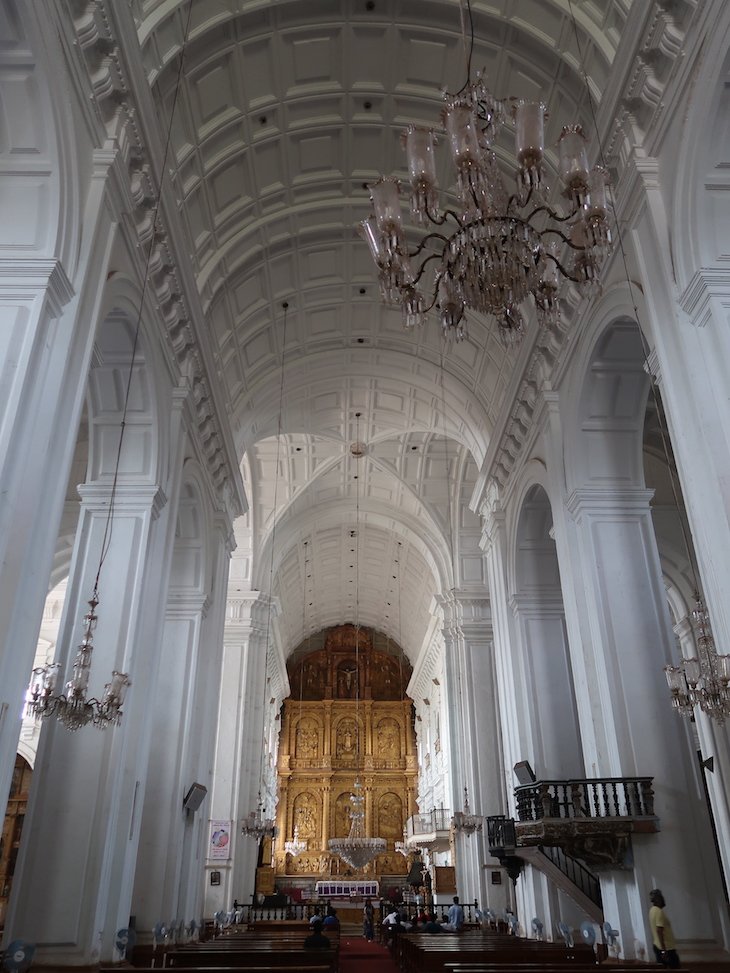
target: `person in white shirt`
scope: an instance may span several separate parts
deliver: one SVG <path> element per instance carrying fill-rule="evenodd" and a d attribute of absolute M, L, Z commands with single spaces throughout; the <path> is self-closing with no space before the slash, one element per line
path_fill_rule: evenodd
<path fill-rule="evenodd" d="M 448 911 L 448 922 L 442 926 L 447 931 L 457 932 L 461 930 L 464 924 L 464 911 L 462 906 L 460 905 L 458 896 L 454 896 L 453 902 Z"/>

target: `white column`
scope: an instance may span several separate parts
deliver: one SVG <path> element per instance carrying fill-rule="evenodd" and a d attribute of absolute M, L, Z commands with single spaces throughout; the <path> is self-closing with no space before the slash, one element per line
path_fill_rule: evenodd
<path fill-rule="evenodd" d="M 484 525 L 482 543 L 486 558 L 495 654 L 495 675 L 497 696 L 500 702 L 500 721 L 502 756 L 502 785 L 504 789 L 507 815 L 516 818 L 514 764 L 520 760 L 527 760 L 535 766 L 532 704 L 526 693 L 528 682 L 523 654 L 516 649 L 520 644 L 514 613 L 510 606 L 505 560 L 506 552 L 506 519 L 496 487 L 492 486 L 481 510 Z M 532 935 L 531 921 L 536 915 L 543 921 L 546 934 L 551 938 L 555 922 L 560 916 L 559 903 L 556 891 L 540 872 L 531 866 L 526 866 L 515 886 L 517 913 L 524 935 Z"/>
<path fill-rule="evenodd" d="M 128 923 L 155 697 L 162 619 L 158 606 L 165 601 L 174 521 L 161 491 L 154 485 L 125 483 L 117 490 L 113 531 L 102 574 L 90 689 L 99 696 L 112 668 L 131 673 L 132 682 L 120 727 L 102 733 L 91 726 L 72 734 L 52 719 L 44 726 L 34 776 L 33 796 L 26 821 L 29 830 L 19 858 L 7 926 L 14 937 L 38 943 L 43 962 L 65 965 L 87 965 L 113 958 L 114 932 Z M 81 635 L 82 618 L 94 584 L 109 503 L 109 485 L 96 483 L 81 487 L 82 505 L 59 643 L 63 667 L 67 670 Z"/>
<path fill-rule="evenodd" d="M 650 490 L 601 488 L 574 492 L 566 506 L 574 521 L 565 549 L 573 560 L 574 576 L 582 578 L 576 604 L 583 617 L 583 644 L 572 648 L 587 663 L 582 671 L 593 676 L 575 686 L 587 703 L 581 711 L 581 730 L 588 776 L 653 776 L 656 808 L 661 827 L 660 835 L 633 835 L 633 873 L 612 871 L 601 877 L 605 917 L 621 930 L 625 954 L 632 956 L 634 938 L 650 946 L 646 917 L 646 891 L 661 886 L 674 915 L 683 917 L 677 932 L 681 939 L 723 941 L 720 910 L 707 910 L 706 902 L 719 902 L 722 894 L 703 797 L 692 752 L 688 752 L 682 727 L 670 706 L 662 667 L 669 660 L 672 635 L 649 504 Z"/>
<path fill-rule="evenodd" d="M 220 532 L 214 576 L 217 588 L 209 595 L 176 595 L 168 600 L 160 661 L 159 689 L 152 719 L 152 745 L 142 820 L 132 908 L 139 941 L 147 941 L 156 922 L 201 920 L 203 913 L 204 858 L 206 850 L 210 799 L 209 794 L 196 811 L 183 810 L 183 798 L 194 781 L 212 790 L 215 735 L 215 721 L 209 718 L 218 705 L 228 557 L 224 532 Z"/>
<path fill-rule="evenodd" d="M 730 272 L 726 266 L 699 267 L 680 295 L 678 309 L 671 257 L 666 242 L 670 238 L 661 183 L 655 176 L 655 161 L 637 163 L 643 182 L 644 205 L 635 207 L 633 232 L 636 242 L 636 255 L 646 296 L 646 324 L 650 325 L 662 395 L 671 435 L 671 441 L 701 577 L 701 589 L 711 616 L 713 632 L 719 652 L 730 652 L 730 455 L 730 399 L 727 393 L 727 375 L 730 368 L 730 332 L 728 328 L 728 307 L 730 303 Z M 715 772 L 706 776 L 726 882 L 730 886 L 730 741 L 727 730 L 713 725 L 702 715 L 697 724 L 703 755 L 715 757 Z"/>
<path fill-rule="evenodd" d="M 213 792 L 210 808 L 210 818 L 232 821 L 231 859 L 224 861 L 212 860 L 207 862 L 206 875 L 212 870 L 221 871 L 221 886 L 211 887 L 206 877 L 205 911 L 208 916 L 221 908 L 229 909 L 234 898 L 249 903 L 254 892 L 258 847 L 256 840 L 240 835 L 241 820 L 256 806 L 260 782 L 265 705 L 266 661 L 266 639 L 268 623 L 268 599 L 257 592 L 237 592 L 235 599 L 229 599 L 223 643 L 223 655 Z"/>
<path fill-rule="evenodd" d="M 456 597 L 441 600 L 444 616 L 444 662 L 445 688 L 449 718 L 448 763 L 451 768 L 451 797 L 453 811 L 463 810 L 465 785 L 468 789 L 471 811 L 482 815 L 503 813 L 505 805 L 502 779 L 501 742 L 498 728 L 499 718 L 492 649 L 489 602 L 485 596 L 457 593 Z M 469 836 L 461 834 L 456 835 L 457 877 L 458 890 L 463 902 L 479 901 L 481 908 L 494 902 L 495 907 L 504 908 L 502 888 L 486 886 L 484 866 L 489 856 L 486 847 L 486 831 Z M 496 868 L 499 862 L 489 859 Z"/>
<path fill-rule="evenodd" d="M 33 661 L 84 396 L 100 292 L 106 279 L 113 227 L 106 218 L 94 238 L 93 198 L 88 207 L 90 234 L 97 244 L 87 266 L 90 285 L 83 301 L 73 297 L 73 286 L 59 262 L 45 259 L 0 259 L 0 527 L 0 708 L 0 815 L 4 813 L 19 737 L 21 712 Z M 90 193 L 101 206 L 99 186 Z"/>

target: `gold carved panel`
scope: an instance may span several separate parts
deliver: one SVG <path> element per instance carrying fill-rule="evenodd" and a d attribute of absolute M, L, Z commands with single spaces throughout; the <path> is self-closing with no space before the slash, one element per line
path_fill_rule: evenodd
<path fill-rule="evenodd" d="M 401 727 L 397 720 L 391 717 L 387 717 L 380 720 L 375 731 L 375 755 L 389 762 L 401 760 Z"/>
<path fill-rule="evenodd" d="M 318 721 L 311 717 L 303 717 L 298 723 L 295 738 L 295 755 L 297 759 L 314 760 L 319 756 L 320 746 L 319 740 L 320 736 L 320 729 Z"/>
<path fill-rule="evenodd" d="M 321 836 L 321 816 L 319 800 L 311 792 L 302 792 L 294 799 L 292 813 L 292 832 L 294 827 L 298 827 L 299 838 L 308 840 L 311 848 Z"/>
<path fill-rule="evenodd" d="M 380 796 L 378 803 L 378 811 L 377 815 L 378 833 L 381 837 L 391 840 L 402 840 L 404 824 L 403 815 L 403 804 L 401 798 L 395 793 L 389 792 Z"/>

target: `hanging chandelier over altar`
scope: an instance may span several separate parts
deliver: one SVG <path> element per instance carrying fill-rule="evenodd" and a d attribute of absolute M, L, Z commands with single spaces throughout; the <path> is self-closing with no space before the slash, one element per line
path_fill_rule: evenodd
<path fill-rule="evenodd" d="M 353 792 L 350 796 L 351 810 L 351 825 L 349 835 L 344 837 L 329 839 L 328 844 L 330 851 L 337 855 L 352 867 L 358 870 L 362 869 L 379 855 L 387 852 L 387 842 L 384 838 L 367 836 L 365 826 L 364 798 L 361 781 L 357 778 L 354 783 Z"/>
<path fill-rule="evenodd" d="M 543 103 L 511 99 L 516 136 L 516 190 L 509 194 L 493 148 L 507 110 L 505 102 L 495 99 L 478 73 L 475 81 L 470 78 L 457 94 L 445 93 L 442 120 L 456 173 L 457 208 L 440 208 L 435 152 L 438 137 L 433 129 L 410 124 L 402 136 L 409 171 L 411 216 L 416 225 L 427 230 L 413 250 L 409 248 L 402 222 L 400 179 L 383 177 L 369 187 L 374 214 L 359 224 L 359 231 L 368 244 L 378 270 L 382 301 L 401 307 L 406 329 L 422 324 L 427 312 L 436 307 L 444 335 L 460 340 L 466 336 L 466 309 L 495 316 L 504 343 L 517 341 L 524 330 L 522 304 L 532 294 L 540 323 L 550 324 L 559 318 L 558 291 L 562 278 L 583 286 L 598 283 L 600 266 L 611 245 L 608 217 L 608 172 L 601 166 L 588 167 L 585 136 L 580 125 L 565 126 L 558 140 L 559 166 L 566 204 L 564 213 L 548 204 L 544 173 L 544 123 L 548 111 Z"/>

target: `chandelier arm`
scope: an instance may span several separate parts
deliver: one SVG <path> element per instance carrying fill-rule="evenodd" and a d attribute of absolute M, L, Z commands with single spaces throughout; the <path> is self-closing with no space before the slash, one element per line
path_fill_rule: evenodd
<path fill-rule="evenodd" d="M 515 206 L 520 209 L 524 209 L 530 202 L 535 188 L 531 185 L 528 190 L 525 200 L 521 202 L 519 193 L 514 193 L 509 196 L 507 203 L 506 212 L 508 213 Z"/>
<path fill-rule="evenodd" d="M 445 245 L 449 243 L 449 238 L 440 233 L 432 232 L 425 236 L 417 248 L 413 252 L 409 252 L 408 256 L 411 258 L 418 256 L 425 246 L 429 239 L 440 239 Z"/>
<path fill-rule="evenodd" d="M 558 236 L 572 249 L 578 252 L 585 252 L 587 248 L 573 243 L 571 239 L 568 236 L 558 229 L 550 227 L 538 232 L 541 238 L 546 235 L 551 233 Z"/>
<path fill-rule="evenodd" d="M 461 225 L 459 215 L 455 210 L 449 209 L 445 209 L 440 217 L 435 217 L 427 212 L 428 219 L 435 225 L 441 226 L 445 224 L 449 216 L 459 225 Z"/>
<path fill-rule="evenodd" d="M 535 216 L 541 212 L 546 212 L 555 222 L 565 223 L 574 218 L 578 212 L 578 207 L 574 208 L 567 216 L 561 216 L 551 207 L 545 204 L 537 207 L 525 218 L 527 222 L 530 222 Z M 547 230 L 543 232 L 548 232 Z"/>
<path fill-rule="evenodd" d="M 583 284 L 585 281 L 569 272 L 564 266 L 559 259 L 549 252 L 545 252 L 545 257 L 553 261 L 563 276 L 568 279 L 577 284 Z M 581 249 L 580 247 L 575 249 Z"/>
<path fill-rule="evenodd" d="M 418 284 L 428 263 L 433 260 L 439 260 L 443 259 L 443 253 L 439 254 L 432 254 L 425 258 L 413 280 L 413 286 Z M 435 297 L 434 300 L 427 310 L 431 308 L 435 302 Z M 444 241 L 448 244 L 448 239 Z"/>

